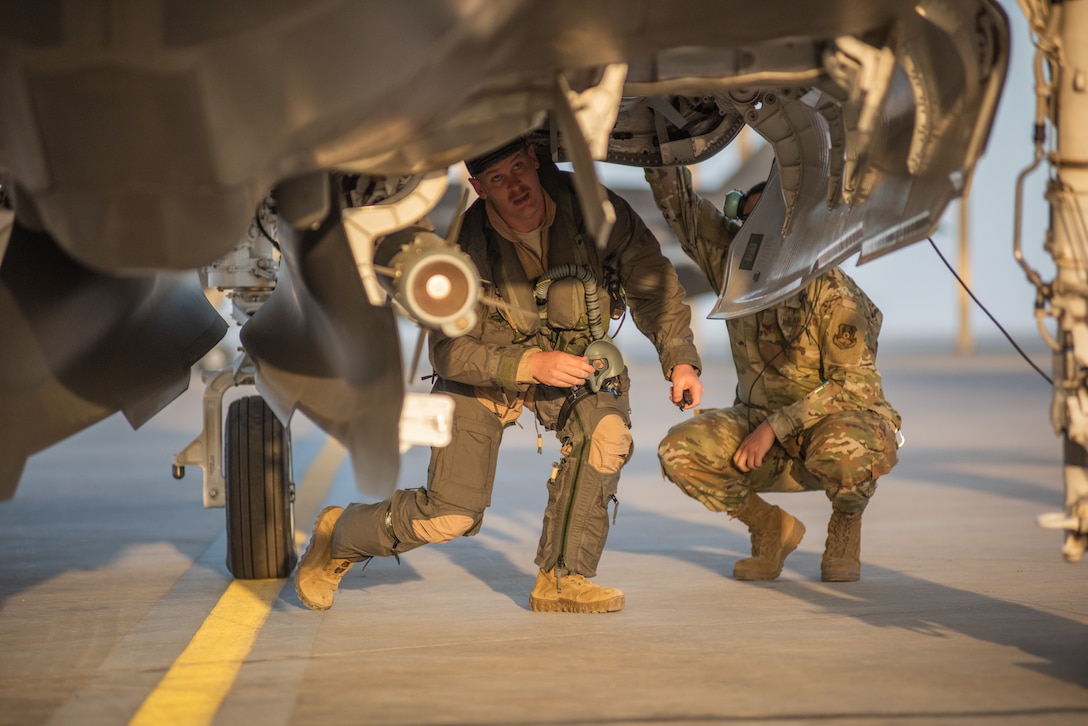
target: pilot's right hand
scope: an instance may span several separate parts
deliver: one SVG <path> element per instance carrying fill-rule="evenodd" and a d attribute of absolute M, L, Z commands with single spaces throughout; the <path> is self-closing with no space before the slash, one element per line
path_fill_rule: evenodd
<path fill-rule="evenodd" d="M 534 379 L 540 383 L 559 388 L 568 388 L 578 385 L 584 384 L 587 378 L 594 373 L 594 369 L 589 363 L 587 357 L 573 355 L 559 351 L 542 351 L 535 354 L 530 361 L 531 373 Z"/>

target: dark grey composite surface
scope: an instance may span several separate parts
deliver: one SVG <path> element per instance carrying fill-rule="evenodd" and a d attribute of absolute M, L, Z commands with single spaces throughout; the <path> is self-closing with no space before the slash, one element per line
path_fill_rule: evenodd
<path fill-rule="evenodd" d="M 540 457 L 530 416 L 507 434 L 492 506 L 481 534 L 349 572 L 332 610 L 322 614 L 303 609 L 287 582 L 214 720 L 220 724 L 911 723 L 1084 723 L 1088 716 L 1088 564 L 1061 560 L 1061 534 L 1037 528 L 1034 517 L 1061 506 L 1060 445 L 1049 424 L 1050 387 L 1016 357 L 1004 351 L 967 357 L 887 345 L 880 356 L 889 398 L 904 415 L 907 443 L 896 471 L 884 479 L 864 522 L 862 582 L 821 584 L 818 570 L 829 506 L 821 494 L 770 495 L 805 521 L 809 531 L 778 583 L 737 583 L 728 575 L 749 544 L 740 524 L 705 510 L 662 481 L 653 452 L 662 433 L 682 415 L 669 405 L 656 363 L 638 355 L 632 360 L 635 454 L 621 481 L 619 514 L 600 568 L 599 581 L 625 590 L 626 611 L 604 616 L 541 615 L 526 609 L 547 475 L 556 448 L 548 433 Z M 201 509 L 198 469 L 179 483 L 169 477 L 170 458 L 192 438 L 200 422 L 198 385 L 138 433 L 117 416 L 31 459 L 16 498 L 0 507 L 0 724 L 126 724 L 215 607 L 227 586 L 222 511 Z M 301 480 L 325 440 L 314 427 L 300 420 L 294 424 L 296 478 Z M 734 378 L 727 362 L 710 354 L 707 364 L 708 403 L 731 400 Z M 321 502 L 343 503 L 357 497 L 344 464 Z M 415 449 L 404 456 L 403 486 L 422 484 L 426 453 Z"/>

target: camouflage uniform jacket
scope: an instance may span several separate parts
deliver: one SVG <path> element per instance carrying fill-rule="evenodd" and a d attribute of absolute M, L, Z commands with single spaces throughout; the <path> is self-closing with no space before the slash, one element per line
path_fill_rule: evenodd
<path fill-rule="evenodd" d="M 753 423 L 765 417 L 780 441 L 795 437 L 826 415 L 849 410 L 870 410 L 885 418 L 898 430 L 901 417 L 885 399 L 880 375 L 875 363 L 882 313 L 850 277 L 836 267 L 815 278 L 801 291 L 766 310 L 726 321 L 738 382 L 735 404 L 747 405 L 764 415 L 754 416 Z M 716 289 L 721 289 L 728 247 L 739 229 L 711 204 L 693 194 L 689 170 L 679 167 L 647 171 L 655 199 L 686 253 L 699 265 Z"/>
<path fill-rule="evenodd" d="M 604 250 L 599 252 L 585 229 L 570 174 L 545 166 L 540 170 L 542 185 L 555 204 L 555 218 L 547 233 L 547 268 L 569 263 L 589 266 L 599 283 L 602 320 L 609 320 L 609 282 L 621 290 L 637 328 L 654 343 L 666 379 L 676 365 L 689 364 L 699 369 L 701 365 L 690 326 L 691 314 L 675 272 L 656 239 L 626 201 L 609 191 L 608 196 L 616 211 L 616 221 Z M 438 376 L 481 388 L 496 388 L 523 392 L 534 385 L 523 364 L 529 351 L 561 349 L 579 355 L 588 341 L 582 332 L 580 347 L 563 344 L 573 338 L 551 328 L 538 312 L 533 293 L 534 280 L 529 280 L 511 242 L 501 237 L 489 221 L 484 201 L 478 199 L 466 213 L 457 244 L 473 259 L 484 282 L 484 294 L 500 298 L 506 304 L 497 309 L 480 303 L 476 327 L 465 335 L 451 339 L 440 332 L 431 333 L 431 362 Z"/>

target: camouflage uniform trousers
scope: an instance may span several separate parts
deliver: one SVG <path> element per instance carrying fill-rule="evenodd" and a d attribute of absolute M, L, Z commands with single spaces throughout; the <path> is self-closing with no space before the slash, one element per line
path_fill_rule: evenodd
<path fill-rule="evenodd" d="M 333 536 L 333 557 L 355 560 L 373 556 L 398 555 L 426 544 L 444 543 L 460 536 L 471 536 L 479 532 L 485 510 L 490 504 L 503 428 L 498 417 L 478 401 L 472 387 L 449 381 L 439 381 L 434 390 L 451 396 L 455 402 L 451 444 L 432 450 L 426 488 L 397 490 L 390 499 L 374 504 L 350 504 L 337 522 Z M 547 485 L 549 496 L 535 564 L 547 571 L 561 563 L 561 573 L 594 577 L 609 530 L 607 505 L 615 499 L 620 473 L 633 449 L 629 420 L 628 376 L 623 373 L 617 395 L 603 391 L 583 398 L 573 408 L 564 426 L 555 430 L 567 391 L 538 386 L 532 407 L 545 427 L 556 432 L 563 457 Z"/>
<path fill-rule="evenodd" d="M 751 492 L 824 491 L 835 509 L 844 512 L 860 512 L 865 508 L 876 489 L 878 477 L 889 472 L 897 462 L 897 447 L 894 427 L 883 417 L 870 411 L 849 411 L 826 416 L 794 438 L 783 442 L 775 441 L 758 470 L 742 473 L 731 460 L 742 441 L 765 417 L 767 413 L 742 405 L 730 408 L 712 409 L 673 427 L 661 442 L 658 453 L 664 475 L 689 496 L 699 501 L 712 511 L 735 512 Z"/>

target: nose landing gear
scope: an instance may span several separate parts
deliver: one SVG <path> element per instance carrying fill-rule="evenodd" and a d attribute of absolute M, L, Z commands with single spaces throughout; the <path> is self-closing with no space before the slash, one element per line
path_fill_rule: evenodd
<path fill-rule="evenodd" d="M 232 402 L 227 413 L 224 446 L 224 464 L 226 492 L 227 567 L 237 579 L 287 578 L 297 563 L 293 518 L 294 484 L 292 476 L 290 435 L 260 396 L 250 396 Z"/>

